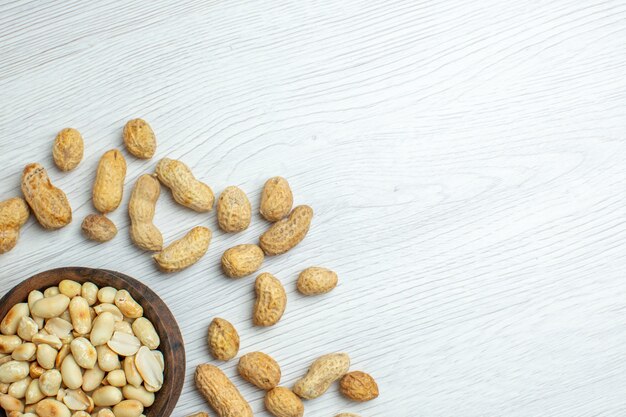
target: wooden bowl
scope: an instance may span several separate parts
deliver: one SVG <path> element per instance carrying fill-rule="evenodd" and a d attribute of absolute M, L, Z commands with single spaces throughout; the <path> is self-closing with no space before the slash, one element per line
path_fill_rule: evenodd
<path fill-rule="evenodd" d="M 117 289 L 126 289 L 144 309 L 144 314 L 154 325 L 160 337 L 161 343 L 158 349 L 163 353 L 165 362 L 164 384 L 161 390 L 157 392 L 154 404 L 143 413 L 148 417 L 166 417 L 170 416 L 177 402 L 183 387 L 186 364 L 184 346 L 181 333 L 174 317 L 166 305 L 155 293 L 142 283 L 124 274 L 108 270 L 78 267 L 65 267 L 38 273 L 19 284 L 6 294 L 0 301 L 0 320 L 4 317 L 12 306 L 21 302 L 26 302 L 29 292 L 33 290 L 43 290 L 49 287 L 58 285 L 61 280 L 66 279 L 82 282 L 91 281 L 100 287 L 111 286 Z M 6 417 L 5 411 L 0 408 L 0 417 Z"/>

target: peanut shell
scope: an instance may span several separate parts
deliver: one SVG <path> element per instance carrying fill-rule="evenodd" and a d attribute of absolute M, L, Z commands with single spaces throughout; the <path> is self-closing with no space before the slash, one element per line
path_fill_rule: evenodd
<path fill-rule="evenodd" d="M 262 273 L 257 278 L 255 283 L 256 301 L 254 306 L 253 321 L 255 325 L 262 326 L 271 326 L 277 323 L 280 319 L 285 311 L 287 300 L 285 289 L 277 278 L 268 273 Z"/>
<path fill-rule="evenodd" d="M 235 328 L 231 323 L 224 319 L 218 318 L 214 318 L 209 327 L 208 334 L 208 342 L 210 352 L 215 359 L 227 361 L 235 357 L 238 353 L 240 342 L 239 336 Z"/>
<path fill-rule="evenodd" d="M 221 229 L 226 232 L 239 232 L 247 229 L 251 221 L 251 205 L 245 193 L 240 188 L 233 186 L 229 186 L 221 193 L 217 203 L 217 211 L 218 223 Z"/>
<path fill-rule="evenodd" d="M 58 168 L 63 171 L 70 171 L 77 167 L 83 158 L 84 148 L 83 138 L 78 130 L 71 128 L 65 128 L 57 134 L 53 147 L 53 160 Z"/>
<path fill-rule="evenodd" d="M 379 394 L 378 385 L 372 376 L 364 372 L 358 371 L 352 371 L 343 376 L 340 382 L 340 392 L 346 397 L 354 401 L 363 402 L 372 400 L 378 397 Z"/>
<path fill-rule="evenodd" d="M 250 352 L 241 357 L 238 364 L 238 371 L 242 378 L 261 389 L 266 390 L 270 390 L 276 387 L 280 381 L 281 375 L 281 370 L 279 364 L 270 356 L 262 352 Z"/>
<path fill-rule="evenodd" d="M 276 176 L 268 179 L 264 185 L 261 196 L 260 211 L 261 215 L 270 222 L 275 222 L 281 220 L 288 215 L 292 208 L 293 202 L 293 195 L 289 184 L 285 178 Z"/>
<path fill-rule="evenodd" d="M 251 407 L 228 377 L 218 368 L 212 365 L 206 364 L 201 364 L 196 368 L 195 379 L 197 388 L 207 401 L 220 417 L 252 417 L 253 413 Z"/>
<path fill-rule="evenodd" d="M 252 244 L 242 244 L 231 248 L 225 251 L 221 260 L 222 269 L 226 275 L 232 278 L 240 278 L 251 274 L 257 271 L 262 265 L 264 258 L 264 254 L 259 246 Z"/>
<path fill-rule="evenodd" d="M 83 233 L 88 239 L 99 242 L 105 242 L 114 238 L 117 233 L 117 228 L 113 222 L 105 216 L 100 214 L 91 214 L 86 216 L 81 225 L 81 229 Z"/>
<path fill-rule="evenodd" d="M 122 154 L 118 149 L 113 149 L 104 153 L 99 162 L 97 170 L 96 177 L 93 187 L 92 195 L 94 207 L 103 214 L 114 211 L 120 205 L 123 194 L 124 182 L 127 168 L 125 159 Z"/>
<path fill-rule="evenodd" d="M 130 199 L 128 211 L 131 221 L 130 234 L 131 238 L 135 245 L 144 250 L 157 251 L 162 250 L 163 244 L 163 238 L 161 232 L 153 223 L 157 201 L 160 195 L 160 184 L 155 176 L 144 174 L 138 178 L 133 188 Z"/>
<path fill-rule="evenodd" d="M 47 229 L 57 229 L 65 226 L 71 222 L 72 218 L 72 209 L 65 193 L 57 187 L 53 186 L 44 167 L 37 163 L 27 164 L 23 172 L 21 186 L 22 191 L 26 201 L 31 208 L 37 219 L 42 226 Z"/>
<path fill-rule="evenodd" d="M 266 393 L 264 403 L 267 410 L 276 417 L 302 417 L 304 414 L 304 406 L 300 398 L 287 388 L 283 387 L 276 387 Z"/>
<path fill-rule="evenodd" d="M 204 256 L 208 249 L 211 239 L 212 233 L 208 228 L 200 226 L 196 226 L 189 231 L 185 236 L 180 239 L 175 241 L 161 251 L 153 256 L 153 258 L 161 270 L 168 272 L 175 272 L 191 266 Z"/>
<path fill-rule="evenodd" d="M 338 277 L 336 273 L 326 268 L 318 267 L 310 267 L 301 272 L 297 281 L 297 288 L 299 292 L 305 295 L 317 295 L 327 293 L 336 287 L 338 281 Z"/>
<path fill-rule="evenodd" d="M 311 207 L 304 205 L 295 207 L 288 218 L 281 220 L 275 223 L 264 233 L 260 236 L 260 246 L 267 255 L 277 255 L 282 254 L 290 250 L 303 240 L 309 229 L 313 215 L 313 211 Z"/>
<path fill-rule="evenodd" d="M 16 244 L 19 237 L 19 231 L 29 217 L 29 211 L 28 206 L 22 198 L 16 197 L 0 202 L 0 254 L 6 253 L 15 247 Z"/>
<path fill-rule="evenodd" d="M 214 194 L 209 186 L 197 180 L 192 173 L 189 167 L 180 161 L 167 158 L 163 158 L 158 163 L 156 169 L 156 174 L 160 182 L 171 190 L 173 198 L 180 204 L 198 212 L 207 212 L 211 210 L 214 202 Z"/>
<path fill-rule="evenodd" d="M 140 159 L 149 159 L 156 153 L 156 137 L 150 125 L 144 119 L 137 118 L 128 121 L 124 127 L 123 132 L 123 137 L 126 148 L 131 154 Z"/>
<path fill-rule="evenodd" d="M 334 353 L 321 356 L 312 363 L 306 375 L 297 381 L 294 386 L 293 392 L 303 399 L 313 399 L 318 397 L 327 391 L 331 384 L 345 375 L 348 371 L 350 364 L 349 356 L 345 353 Z"/>

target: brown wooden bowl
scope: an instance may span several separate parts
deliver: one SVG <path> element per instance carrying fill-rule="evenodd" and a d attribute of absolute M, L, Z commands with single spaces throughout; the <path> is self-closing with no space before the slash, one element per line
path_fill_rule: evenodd
<path fill-rule="evenodd" d="M 163 353 L 165 362 L 164 384 L 161 390 L 157 392 L 154 404 L 143 413 L 148 417 L 166 417 L 170 416 L 177 402 L 183 387 L 186 366 L 183 339 L 179 328 L 174 317 L 164 302 L 151 290 L 139 281 L 121 273 L 107 270 L 78 267 L 65 267 L 39 273 L 18 284 L 0 300 L 0 320 L 4 318 L 10 308 L 17 303 L 26 302 L 29 293 L 33 290 L 42 290 L 49 287 L 58 285 L 61 280 L 66 279 L 82 282 L 91 281 L 100 287 L 111 286 L 117 289 L 126 289 L 144 309 L 144 314 L 154 325 L 161 339 L 159 350 Z M 5 411 L 0 408 L 0 417 L 6 417 Z"/>

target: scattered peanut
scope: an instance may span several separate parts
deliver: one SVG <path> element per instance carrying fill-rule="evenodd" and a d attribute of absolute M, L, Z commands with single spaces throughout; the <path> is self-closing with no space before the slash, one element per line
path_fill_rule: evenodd
<path fill-rule="evenodd" d="M 16 197 L 0 202 L 0 254 L 6 253 L 15 247 L 16 244 L 19 237 L 19 231 L 29 217 L 29 211 L 28 206 L 22 198 Z"/>
<path fill-rule="evenodd" d="M 348 371 L 350 364 L 349 356 L 345 353 L 334 353 L 321 356 L 312 363 L 306 375 L 297 381 L 293 390 L 298 396 L 304 399 L 313 399 L 318 397 L 328 390 L 331 384 L 345 375 Z"/>
<path fill-rule="evenodd" d="M 59 401 L 53 399 L 47 398 L 37 403 L 35 410 L 37 415 L 40 417 L 71 417 L 71 411 L 67 407 L 67 406 Z"/>
<path fill-rule="evenodd" d="M 134 156 L 141 159 L 150 159 L 154 154 L 156 150 L 156 137 L 150 125 L 144 119 L 136 118 L 128 121 L 124 127 L 123 132 L 123 137 L 126 148 Z"/>
<path fill-rule="evenodd" d="M 277 278 L 268 273 L 262 273 L 257 278 L 255 283 L 256 301 L 254 306 L 253 321 L 255 325 L 262 326 L 271 326 L 277 323 L 280 319 L 285 311 L 287 300 L 285 289 Z"/>
<path fill-rule="evenodd" d="M 294 247 L 304 239 L 309 229 L 313 215 L 313 211 L 310 206 L 302 205 L 296 207 L 291 213 L 288 218 L 281 220 L 275 223 L 264 233 L 260 236 L 260 246 L 267 255 L 277 255 L 285 253 Z"/>
<path fill-rule="evenodd" d="M 93 188 L 92 195 L 94 207 L 100 212 L 104 214 L 114 211 L 121 204 L 126 173 L 126 162 L 121 152 L 115 148 L 104 153 L 99 162 Z"/>
<path fill-rule="evenodd" d="M 270 222 L 275 222 L 281 220 L 288 215 L 291 210 L 293 203 L 293 196 L 289 184 L 285 178 L 281 177 L 275 177 L 268 179 L 264 185 L 261 197 L 260 210 L 261 215 Z"/>
<path fill-rule="evenodd" d="M 21 188 L 26 201 L 32 210 L 40 224 L 45 228 L 50 229 L 57 229 L 65 226 L 71 222 L 72 218 L 72 210 L 66 195 L 62 190 L 53 186 L 44 167 L 36 162 L 25 166 L 22 177 Z"/>
<path fill-rule="evenodd" d="M 336 273 L 328 269 L 320 267 L 310 267 L 301 272 L 297 281 L 297 288 L 299 292 L 305 295 L 317 295 L 327 293 L 336 287 L 338 281 L 338 277 Z"/>
<path fill-rule="evenodd" d="M 189 167 L 180 161 L 167 158 L 163 158 L 158 163 L 156 169 L 156 174 L 160 182 L 169 187 L 176 202 L 198 212 L 206 212 L 212 209 L 214 201 L 214 194 L 209 186 L 197 180 L 193 175 Z"/>
<path fill-rule="evenodd" d="M 118 230 L 114 223 L 104 215 L 98 214 L 91 214 L 86 216 L 81 225 L 81 229 L 85 237 L 91 240 L 99 242 L 105 242 L 113 239 L 116 235 Z"/>
<path fill-rule="evenodd" d="M 302 417 L 304 414 L 304 406 L 300 398 L 287 388 L 283 387 L 276 387 L 266 393 L 264 403 L 267 410 L 273 415 L 277 417 Z"/>
<path fill-rule="evenodd" d="M 175 241 L 161 251 L 152 257 L 163 272 L 174 272 L 179 271 L 192 265 L 198 261 L 207 252 L 211 239 L 212 233 L 208 228 L 200 226 L 196 226 L 189 231 L 185 236 L 180 239 Z"/>
<path fill-rule="evenodd" d="M 243 244 L 231 248 L 225 251 L 221 260 L 222 269 L 226 275 L 232 278 L 240 278 L 251 274 L 257 271 L 262 265 L 264 258 L 264 254 L 259 246 L 252 244 Z"/>
<path fill-rule="evenodd" d="M 253 413 L 250 406 L 227 376 L 218 368 L 212 365 L 206 364 L 202 364 L 197 367 L 195 375 L 196 386 L 211 406 L 217 413 L 219 417 L 252 417 Z"/>
<path fill-rule="evenodd" d="M 29 316 L 30 312 L 29 308 L 27 303 L 18 303 L 11 308 L 3 319 L 0 323 L 0 332 L 4 335 L 16 335 L 19 324 L 22 318 Z"/>
<path fill-rule="evenodd" d="M 279 365 L 273 358 L 266 354 L 261 352 L 252 352 L 242 356 L 239 361 L 238 366 L 238 372 L 244 379 L 261 389 L 266 390 L 270 390 L 276 387 L 280 381 L 281 375 L 281 371 Z"/>
<path fill-rule="evenodd" d="M 343 395 L 348 398 L 355 401 L 363 402 L 372 400 L 378 397 L 379 392 L 377 383 L 371 375 L 360 371 L 352 371 L 343 376 L 340 382 L 340 390 Z"/>
<path fill-rule="evenodd" d="M 221 193 L 217 203 L 217 211 L 218 223 L 221 229 L 226 232 L 240 232 L 248 228 L 251 221 L 251 205 L 245 193 L 240 188 L 233 186 L 229 186 Z"/>
<path fill-rule="evenodd" d="M 133 188 L 130 199 L 128 211 L 131 222 L 130 233 L 131 239 L 139 248 L 152 251 L 158 251 L 162 250 L 163 244 L 163 238 L 161 233 L 157 227 L 153 224 L 153 220 L 155 213 L 156 203 L 160 194 L 160 185 L 158 180 L 152 175 L 142 175 L 138 179 Z"/>
<path fill-rule="evenodd" d="M 70 171 L 77 167 L 83 158 L 84 148 L 83 138 L 78 130 L 71 128 L 65 128 L 57 134 L 53 147 L 53 158 L 56 165 L 61 171 Z"/>
<path fill-rule="evenodd" d="M 228 361 L 236 356 L 238 352 L 240 343 L 239 335 L 233 325 L 225 319 L 215 318 L 210 324 L 208 332 L 208 339 L 209 349 L 213 357 L 218 360 Z"/>

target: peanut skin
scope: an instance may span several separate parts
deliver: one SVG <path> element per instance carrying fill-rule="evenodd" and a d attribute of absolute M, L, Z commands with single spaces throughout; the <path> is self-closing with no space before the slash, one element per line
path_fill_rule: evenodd
<path fill-rule="evenodd" d="M 141 159 L 150 159 L 156 153 L 156 137 L 150 125 L 143 119 L 138 118 L 127 121 L 123 131 L 123 137 L 126 148 L 134 156 Z"/>
<path fill-rule="evenodd" d="M 291 210 L 293 205 L 293 195 L 289 184 L 285 178 L 276 176 L 269 179 L 265 183 L 262 191 L 260 207 L 260 214 L 267 220 L 271 222 L 275 222 L 280 220 L 287 216 Z"/>
<path fill-rule="evenodd" d="M 114 238 L 117 233 L 117 228 L 113 222 L 103 215 L 97 214 L 92 214 L 87 216 L 86 216 L 81 225 L 82 232 L 88 239 L 100 242 L 105 242 Z"/>
<path fill-rule="evenodd" d="M 131 238 L 135 245 L 144 250 L 158 251 L 162 250 L 163 244 L 163 238 L 161 233 L 157 227 L 153 224 L 153 220 L 155 213 L 156 203 L 160 194 L 160 183 L 154 176 L 145 174 L 139 177 L 133 188 L 130 199 L 128 211 L 131 222 L 130 233 Z"/>
<path fill-rule="evenodd" d="M 211 239 L 212 233 L 208 228 L 200 226 L 196 226 L 189 231 L 185 236 L 180 239 L 175 241 L 161 251 L 153 256 L 153 258 L 160 268 L 162 270 L 166 272 L 174 272 L 179 271 L 192 265 L 198 261 L 207 252 Z"/>
<path fill-rule="evenodd" d="M 239 351 L 240 341 L 239 336 L 234 326 L 226 320 L 221 318 L 214 318 L 210 325 L 208 332 L 208 342 L 211 355 L 218 360 L 227 361 L 235 357 Z"/>
<path fill-rule="evenodd" d="M 312 363 L 306 375 L 297 381 L 293 390 L 298 396 L 304 399 L 313 399 L 318 397 L 328 390 L 331 384 L 345 375 L 348 371 L 350 364 L 349 356 L 345 353 L 334 353 L 321 356 Z"/>
<path fill-rule="evenodd" d="M 53 158 L 56 165 L 61 171 L 70 171 L 77 167 L 83 158 L 84 148 L 83 138 L 78 130 L 71 128 L 65 128 L 58 133 L 53 146 Z"/>
<path fill-rule="evenodd" d="M 304 414 L 304 406 L 300 398 L 287 388 L 283 387 L 277 387 L 267 392 L 264 401 L 265 407 L 270 413 L 276 417 L 302 417 Z"/>
<path fill-rule="evenodd" d="M 251 205 L 245 193 L 237 187 L 233 186 L 228 186 L 220 195 L 217 205 L 217 209 L 218 223 L 221 229 L 226 232 L 239 232 L 247 229 L 251 221 Z"/>
<path fill-rule="evenodd" d="M 313 211 L 311 207 L 304 205 L 295 207 L 288 218 L 279 221 L 275 223 L 264 233 L 260 236 L 260 246 L 267 255 L 277 255 L 282 254 L 290 250 L 303 240 L 309 229 L 313 215 Z"/>
<path fill-rule="evenodd" d="M 120 151 L 115 148 L 106 152 L 100 159 L 98 166 L 92 194 L 94 207 L 99 211 L 104 214 L 114 211 L 120 205 L 123 194 L 124 182 L 126 174 L 126 163 L 125 159 Z"/>
<path fill-rule="evenodd" d="M 255 284 L 255 289 L 257 298 L 254 306 L 253 321 L 256 326 L 271 326 L 277 323 L 282 316 L 286 308 L 287 298 L 285 290 L 280 281 L 269 273 L 262 273 L 257 278 Z"/>
<path fill-rule="evenodd" d="M 0 202 L 0 254 L 6 253 L 15 247 L 16 244 L 19 237 L 19 230 L 25 223 L 29 216 L 29 211 L 28 206 L 22 198 L 15 197 L 10 199 Z"/>
<path fill-rule="evenodd" d="M 65 226 L 71 222 L 72 218 L 72 210 L 67 197 L 64 192 L 52 184 L 44 167 L 37 163 L 31 163 L 25 167 L 22 177 L 21 188 L 26 201 L 31 208 L 37 219 L 42 226 L 47 229 L 57 229 Z"/>
<path fill-rule="evenodd" d="M 232 278 L 240 278 L 251 274 L 257 271 L 262 265 L 264 258 L 264 254 L 259 246 L 252 244 L 243 244 L 231 248 L 224 252 L 221 261 L 222 268 L 225 274 Z"/>
<path fill-rule="evenodd" d="M 281 370 L 279 364 L 270 356 L 262 352 L 250 352 L 241 357 L 238 364 L 238 371 L 242 378 L 261 389 L 266 390 L 270 390 L 276 387 L 280 381 L 281 375 Z"/>
<path fill-rule="evenodd" d="M 220 417 L 252 417 L 253 413 L 251 407 L 228 377 L 218 368 L 212 365 L 206 364 L 202 364 L 197 367 L 195 375 L 195 379 L 197 388 L 207 401 Z"/>
<path fill-rule="evenodd" d="M 378 397 L 379 393 L 378 385 L 372 376 L 364 372 L 358 371 L 352 371 L 343 376 L 340 382 L 340 392 L 346 397 L 354 401 L 363 402 L 372 400 Z"/>
<path fill-rule="evenodd" d="M 299 292 L 305 295 L 317 295 L 327 293 L 336 287 L 338 280 L 337 274 L 334 272 L 328 269 L 320 267 L 310 267 L 301 272 L 297 281 L 297 288 Z"/>
<path fill-rule="evenodd" d="M 193 175 L 189 167 L 180 161 L 167 158 L 163 158 L 158 163 L 156 169 L 156 174 L 160 182 L 171 190 L 173 198 L 180 204 L 198 212 L 207 212 L 212 209 L 214 201 L 214 194 L 209 186 L 197 180 Z"/>

